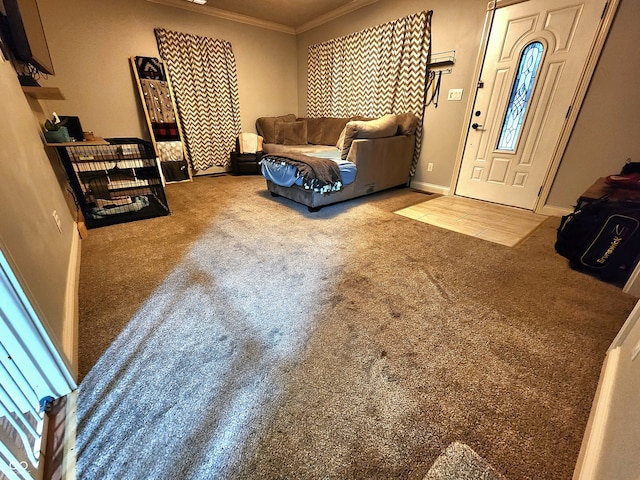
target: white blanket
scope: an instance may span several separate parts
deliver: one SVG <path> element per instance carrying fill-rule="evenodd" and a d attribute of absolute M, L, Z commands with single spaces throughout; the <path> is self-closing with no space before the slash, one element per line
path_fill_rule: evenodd
<path fill-rule="evenodd" d="M 239 153 L 243 154 L 248 153 L 255 153 L 259 151 L 262 151 L 263 137 L 258 135 L 254 133 L 241 133 L 238 138 L 239 138 Z"/>

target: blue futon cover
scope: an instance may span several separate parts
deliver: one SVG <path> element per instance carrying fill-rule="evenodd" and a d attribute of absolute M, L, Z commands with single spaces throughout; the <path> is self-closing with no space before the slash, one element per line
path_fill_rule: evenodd
<path fill-rule="evenodd" d="M 271 161 L 267 158 L 261 159 L 261 170 L 264 177 L 276 184 L 285 187 L 289 187 L 295 184 L 301 187 L 303 179 L 298 173 L 297 169 L 293 166 Z M 340 158 L 341 151 L 326 151 L 309 153 L 305 153 L 306 155 L 331 159 L 338 164 L 342 180 L 343 186 L 350 184 L 355 180 L 357 169 L 355 164 Z"/>

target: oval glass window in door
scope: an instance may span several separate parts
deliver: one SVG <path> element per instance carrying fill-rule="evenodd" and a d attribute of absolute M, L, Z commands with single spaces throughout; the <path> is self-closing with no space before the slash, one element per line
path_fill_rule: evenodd
<path fill-rule="evenodd" d="M 503 122 L 497 146 L 498 150 L 509 151 L 515 151 L 516 147 L 532 92 L 535 84 L 535 79 L 539 69 L 544 50 L 542 43 L 536 41 L 529 44 L 523 50 L 518 67 L 518 72 L 514 81 L 506 113 Z"/>

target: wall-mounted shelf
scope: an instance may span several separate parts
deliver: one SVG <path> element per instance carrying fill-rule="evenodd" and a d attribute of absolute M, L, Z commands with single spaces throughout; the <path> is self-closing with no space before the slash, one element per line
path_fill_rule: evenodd
<path fill-rule="evenodd" d="M 58 87 L 49 87 L 27 86 L 22 86 L 22 89 L 25 94 L 31 97 L 36 99 L 55 100 L 64 100 L 65 98 Z"/>
<path fill-rule="evenodd" d="M 451 73 L 455 64 L 455 57 L 456 53 L 454 49 L 449 51 L 441 52 L 433 54 L 431 56 L 429 64 L 427 66 L 430 71 L 438 71 L 447 74 Z"/>

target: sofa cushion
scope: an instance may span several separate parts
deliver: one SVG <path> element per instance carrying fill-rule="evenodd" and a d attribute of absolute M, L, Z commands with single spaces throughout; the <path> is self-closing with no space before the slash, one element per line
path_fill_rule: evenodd
<path fill-rule="evenodd" d="M 400 135 L 411 135 L 415 134 L 418 122 L 418 118 L 415 114 L 411 113 L 403 113 L 397 115 L 396 118 L 398 127 L 397 134 Z"/>
<path fill-rule="evenodd" d="M 306 120 L 300 120 L 291 122 L 289 121 L 276 120 L 274 125 L 275 135 L 275 144 L 292 145 L 302 145 L 307 144 L 307 124 Z"/>
<path fill-rule="evenodd" d="M 343 140 L 341 159 L 346 160 L 353 140 L 360 138 L 377 138 L 395 136 L 398 128 L 395 115 L 387 114 L 377 119 L 368 121 L 349 121 L 346 125 L 344 131 L 344 142 Z"/>
<path fill-rule="evenodd" d="M 320 117 L 316 118 L 307 118 L 307 139 L 308 143 L 318 145 L 335 145 L 341 132 L 344 128 L 346 124 L 350 119 L 348 118 L 341 118 Z"/>
<path fill-rule="evenodd" d="M 346 130 L 346 125 L 345 125 L 340 134 L 336 143 L 336 146 L 341 152 L 343 147 Z M 366 117 L 360 116 L 355 116 L 348 119 L 351 121 L 368 121 L 375 120 L 375 118 Z"/>
<path fill-rule="evenodd" d="M 256 130 L 259 135 L 263 137 L 265 143 L 275 143 L 275 121 L 285 121 L 292 122 L 296 120 L 296 114 L 287 114 L 287 115 L 268 117 L 261 117 L 256 120 Z"/>

